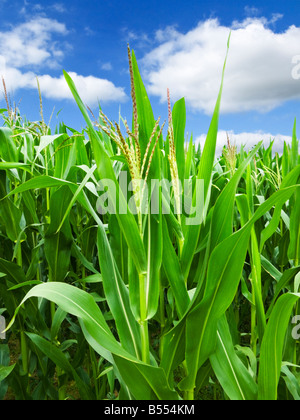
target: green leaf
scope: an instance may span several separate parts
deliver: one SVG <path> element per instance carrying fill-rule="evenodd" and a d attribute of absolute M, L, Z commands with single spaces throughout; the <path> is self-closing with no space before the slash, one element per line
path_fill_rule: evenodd
<path fill-rule="evenodd" d="M 29 281 L 27 281 L 23 283 L 21 283 L 12 287 L 9 288 L 8 291 L 17 290 L 15 289 L 23 288 L 25 286 L 33 285 L 37 285 L 42 283 L 41 281 L 33 280 Z"/>
<path fill-rule="evenodd" d="M 174 391 L 170 390 L 169 386 L 166 379 L 165 372 L 160 368 L 154 368 L 153 366 L 129 363 L 125 358 L 120 358 L 119 356 L 115 356 L 114 358 L 119 371 L 130 391 L 134 396 L 136 400 L 170 400 L 174 401 L 180 399 L 179 395 Z"/>
<path fill-rule="evenodd" d="M 125 349 L 136 357 L 139 358 L 141 354 L 141 349 L 140 334 L 137 321 L 135 319 L 132 313 L 129 300 L 129 292 L 121 278 L 106 234 L 103 226 L 99 226 L 97 242 L 99 257 L 99 262 L 101 270 L 103 284 L 106 298 L 115 320 L 119 337 L 122 344 Z"/>
<path fill-rule="evenodd" d="M 193 156 L 194 148 L 193 140 L 193 136 L 191 136 L 188 149 L 185 165 L 185 174 L 184 178 L 188 180 L 190 177 L 192 169 Z"/>
<path fill-rule="evenodd" d="M 273 235 L 277 228 L 279 224 L 281 215 L 281 207 L 278 205 L 276 205 L 274 211 L 273 216 L 270 222 L 262 232 L 261 235 L 260 247 L 260 251 L 262 251 L 264 245 L 267 240 Z M 283 178 L 280 190 L 296 184 L 300 175 L 300 165 L 298 165 L 290 172 Z M 295 245 L 297 241 L 298 230 L 299 224 L 297 217 L 299 213 L 298 214 L 297 209 L 293 214 L 293 226 L 295 222 L 295 231 L 292 232 L 293 238 L 292 243 Z M 296 205 L 297 208 L 297 202 Z"/>
<path fill-rule="evenodd" d="M 221 99 L 223 88 L 223 83 L 225 74 L 225 70 L 228 54 L 230 38 L 229 36 L 227 52 L 223 69 L 221 84 L 215 108 L 207 135 L 207 136 L 203 152 L 201 158 L 197 176 L 197 179 L 204 180 L 204 201 L 206 204 L 210 197 L 211 183 L 216 149 L 218 128 Z M 197 245 L 201 228 L 201 224 L 197 225 L 190 225 L 186 227 L 186 233 L 181 259 L 181 264 L 185 280 L 187 279 Z M 193 206 L 195 206 L 196 202 L 194 192 L 193 201 Z"/>
<path fill-rule="evenodd" d="M 283 374 L 283 378 L 289 391 L 293 397 L 295 401 L 300 401 L 300 384 L 296 376 L 292 373 L 287 365 L 283 365 L 281 370 Z"/>
<path fill-rule="evenodd" d="M 8 388 L 8 377 L 16 365 L 14 364 L 10 366 L 10 350 L 8 345 L 6 344 L 0 344 L 0 400 L 3 400 L 7 392 Z"/>
<path fill-rule="evenodd" d="M 55 164 L 54 177 L 57 178 L 66 179 L 70 170 L 70 168 L 76 164 L 76 143 L 73 138 L 69 138 L 68 136 L 61 136 L 56 138 L 54 142 L 55 152 Z"/>
<path fill-rule="evenodd" d="M 290 168 L 291 170 L 297 166 L 298 165 L 299 147 L 299 143 L 297 139 L 296 124 L 296 118 L 294 122 L 294 123 L 292 139 L 292 147 L 290 153 Z"/>
<path fill-rule="evenodd" d="M 169 388 L 164 370 L 159 368 L 142 363 L 124 349 L 115 339 L 102 314 L 92 296 L 81 290 L 67 284 L 51 282 L 34 287 L 25 297 L 16 311 L 13 318 L 8 326 L 8 330 L 12 325 L 16 317 L 20 307 L 31 297 L 42 297 L 56 303 L 62 310 L 79 318 L 81 327 L 86 339 L 94 350 L 111 363 L 116 365 L 129 389 L 137 399 L 142 395 L 164 400 L 175 400 L 179 399 L 178 394 Z"/>
<path fill-rule="evenodd" d="M 6 195 L 6 176 L 4 171 L 0 171 L 0 200 L 1 198 L 0 207 L 0 216 L 1 224 L 5 229 L 8 237 L 12 242 L 17 242 L 18 238 L 22 231 L 20 224 L 21 224 L 22 212 L 8 197 L 4 198 Z M 24 235 L 22 235 L 22 239 L 24 239 Z"/>
<path fill-rule="evenodd" d="M 0 268 L 1 272 L 8 276 L 11 282 L 16 285 L 26 282 L 26 278 L 23 269 L 19 266 L 18 265 L 0 258 Z"/>
<path fill-rule="evenodd" d="M 284 204 L 295 191 L 298 187 L 289 187 L 274 194 L 265 202 L 260 206 L 254 215 L 242 229 L 228 237 L 217 246 L 211 254 L 208 266 L 206 283 L 206 287 L 203 298 L 199 304 L 196 294 L 186 314 L 175 328 L 168 333 L 169 337 L 179 337 L 186 322 L 186 359 L 188 370 L 188 375 L 180 384 L 180 389 L 189 391 L 194 388 L 198 370 L 213 352 L 216 346 L 217 334 L 217 322 L 226 311 L 232 302 L 236 293 L 241 276 L 244 264 L 251 232 L 254 224 L 259 219 L 277 203 Z M 177 348 L 174 344 L 172 348 L 168 347 L 169 355 L 171 362 L 175 359 L 179 360 L 182 359 L 182 347 Z M 177 351 L 181 353 L 176 357 Z M 167 339 L 171 343 L 171 338 Z M 168 372 L 168 364 L 166 368 Z M 179 331 L 175 332 L 177 328 Z"/>
<path fill-rule="evenodd" d="M 142 157 L 142 161 L 151 135 L 155 125 L 155 121 L 151 105 L 143 82 L 140 74 L 137 61 L 133 50 L 132 53 L 132 62 L 134 78 L 134 83 L 136 95 L 136 100 L 138 116 L 139 130 L 139 137 Z M 160 172 L 160 153 L 158 145 L 154 152 L 149 174 L 149 179 L 160 179 L 161 175 Z"/>
<path fill-rule="evenodd" d="M 185 100 L 186 99 L 182 98 L 174 104 L 173 108 L 172 115 L 174 134 L 176 156 L 178 171 L 179 178 L 183 186 L 184 183 L 185 167 L 185 159 L 182 157 L 185 156 L 185 136 L 186 114 Z"/>
<path fill-rule="evenodd" d="M 160 215 L 152 215 L 149 213 L 147 219 L 145 237 L 145 242 L 147 242 L 147 258 L 148 267 L 145 282 L 146 303 L 147 311 L 147 319 L 150 319 L 154 317 L 157 311 L 159 296 L 159 290 L 161 270 L 163 255 L 163 251 L 162 216 L 160 211 Z"/>
<path fill-rule="evenodd" d="M 18 162 L 18 151 L 13 139 L 13 133 L 11 129 L 7 127 L 0 127 L 0 158 L 8 162 Z"/>
<path fill-rule="evenodd" d="M 218 198 L 213 212 L 213 216 L 211 226 L 211 241 L 210 245 L 211 251 L 223 240 L 227 237 L 232 234 L 233 230 L 233 224 L 234 206 L 236 191 L 241 178 L 243 175 L 247 167 L 252 160 L 255 155 L 262 145 L 261 141 L 251 152 L 246 159 L 242 162 L 232 178 L 220 194 Z"/>
<path fill-rule="evenodd" d="M 96 165 L 94 165 L 87 173 L 85 177 L 80 185 L 77 189 L 70 202 L 66 210 L 64 215 L 61 220 L 61 221 L 57 230 L 57 232 L 61 229 L 73 206 L 81 192 L 86 185 L 89 180 L 92 176 L 96 169 Z"/>
<path fill-rule="evenodd" d="M 40 143 L 36 148 L 34 163 L 37 160 L 42 151 L 46 149 L 50 144 L 54 143 L 55 140 L 60 139 L 64 140 L 68 138 L 68 137 L 64 132 L 63 134 L 51 135 L 41 136 L 40 139 Z"/>
<path fill-rule="evenodd" d="M 71 246 L 72 242 L 60 231 L 59 233 L 48 236 L 45 239 L 45 256 L 49 266 L 50 274 L 50 279 L 57 282 L 64 281 L 66 275 L 69 269 L 71 252 Z"/>
<path fill-rule="evenodd" d="M 26 333 L 33 343 L 48 357 L 58 366 L 71 377 L 75 379 L 80 395 L 83 400 L 92 400 L 95 398 L 91 390 L 83 381 L 72 366 L 63 352 L 53 344 L 41 337 L 36 334 L 30 333 Z"/>
<path fill-rule="evenodd" d="M 189 305 L 190 301 L 183 275 L 179 262 L 178 258 L 173 247 L 173 245 L 169 236 L 169 233 L 165 219 L 164 217 L 163 219 L 163 263 L 164 269 L 172 290 L 175 299 L 176 305 L 177 310 L 180 317 L 184 315 Z"/>
<path fill-rule="evenodd" d="M 13 370 L 15 366 L 15 364 L 14 364 L 10 366 L 1 366 L 0 364 L 0 383 L 6 378 L 10 375 Z"/>
<path fill-rule="evenodd" d="M 300 213 L 300 191 L 298 190 L 295 195 L 295 203 L 292 210 L 290 218 L 290 242 L 288 250 L 288 257 L 290 260 L 294 260 L 296 266 L 300 264 L 300 221 L 299 217 Z"/>
<path fill-rule="evenodd" d="M 277 389 L 281 374 L 282 359 L 284 342 L 288 325 L 290 321 L 291 313 L 294 306 L 300 297 L 300 294 L 293 294 L 289 293 L 280 297 L 273 309 L 266 329 L 261 348 L 260 365 L 258 378 L 259 400 L 277 400 L 278 393 Z"/>
<path fill-rule="evenodd" d="M 245 366 L 239 358 L 236 353 L 232 342 L 232 338 L 230 333 L 228 324 L 225 315 L 218 321 L 218 327 L 216 351 L 210 356 L 210 361 L 214 371 L 225 392 L 231 400 L 256 400 L 258 391 L 257 386 L 253 378 Z"/>
<path fill-rule="evenodd" d="M 0 162 L 0 170 L 15 169 L 22 169 L 26 171 L 30 172 L 28 168 L 29 164 L 22 163 L 10 162 Z"/>
<path fill-rule="evenodd" d="M 50 218 L 51 222 L 45 236 L 45 256 L 49 266 L 51 281 L 57 281 L 55 282 L 63 281 L 69 269 L 71 253 L 71 246 L 73 238 L 68 217 L 64 222 L 62 229 L 58 231 L 58 227 L 60 226 L 67 208 L 72 199 L 72 194 L 67 186 L 63 186 L 52 194 L 50 202 Z"/>
<path fill-rule="evenodd" d="M 113 181 L 116 186 L 116 196 L 112 198 L 112 202 L 116 202 L 115 210 L 118 221 L 123 233 L 138 271 L 140 273 L 146 273 L 147 267 L 145 252 L 137 224 L 133 214 L 129 211 L 127 203 L 119 186 L 114 171 L 111 160 L 106 151 L 90 119 L 86 109 L 79 95 L 72 79 L 66 72 L 64 72 L 65 78 L 89 128 L 93 152 L 97 167 L 98 172 L 100 179 L 108 179 Z M 120 208 L 125 209 L 124 213 L 119 211 Z M 107 191 L 111 194 L 110 190 Z"/>
<path fill-rule="evenodd" d="M 18 187 L 11 191 L 7 196 L 8 198 L 12 195 L 19 194 L 26 191 L 40 189 L 55 187 L 57 187 L 65 185 L 71 185 L 77 187 L 76 185 L 64 180 L 54 178 L 54 177 L 47 176 L 43 175 L 43 176 L 34 177 Z"/>

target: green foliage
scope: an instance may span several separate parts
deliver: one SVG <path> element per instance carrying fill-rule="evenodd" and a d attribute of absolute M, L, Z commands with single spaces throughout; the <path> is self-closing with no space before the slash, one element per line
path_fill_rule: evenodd
<path fill-rule="evenodd" d="M 294 123 L 292 145 L 285 143 L 282 156 L 273 152 L 273 141 L 266 149 L 261 142 L 251 151 L 237 150 L 228 144 L 221 157 L 215 155 L 225 64 L 219 94 L 203 152 L 191 139 L 186 143 L 186 110 L 184 98 L 175 103 L 169 119 L 168 135 L 164 135 L 153 113 L 134 53 L 129 51 L 133 106 L 132 131 L 125 122 L 125 137 L 118 124 L 111 124 L 100 109 L 99 120 L 93 123 L 70 76 L 64 75 L 87 126 L 81 133 L 60 123 L 53 135 L 44 122 L 34 123 L 22 120 L 19 113 L 4 118 L 4 125 L 0 131 L 0 315 L 9 323 L 5 338 L 0 345 L 0 398 L 24 400 L 105 399 L 169 400 L 188 399 L 274 400 L 300 398 L 300 354 L 292 320 L 299 314 L 299 242 L 300 168 L 298 142 Z M 120 173 L 126 173 L 129 181 L 132 174 L 139 173 L 129 165 L 141 163 L 145 159 L 144 179 L 150 187 L 152 179 L 173 181 L 171 202 L 167 200 L 164 190 L 160 187 L 156 197 L 158 212 L 130 212 L 128 202 L 120 185 Z M 187 210 L 179 215 L 176 209 L 177 189 L 175 176 L 183 184 L 183 199 L 190 196 L 183 181 L 187 178 L 195 188 L 197 179 L 204 181 L 204 206 L 200 224 L 193 225 Z M 98 212 L 99 180 L 112 181 L 116 193 L 115 214 Z M 155 192 L 149 188 L 145 199 L 149 203 Z M 128 199 L 137 201 L 136 191 L 129 191 Z M 196 189 L 188 204 L 196 206 Z M 113 192 L 107 191 L 108 198 L 113 199 Z M 136 161 L 128 159 L 127 151 Z"/>

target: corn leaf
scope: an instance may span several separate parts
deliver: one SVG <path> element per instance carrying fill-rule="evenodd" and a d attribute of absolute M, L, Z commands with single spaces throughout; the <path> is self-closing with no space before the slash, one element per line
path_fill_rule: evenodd
<path fill-rule="evenodd" d="M 218 97 L 207 136 L 203 152 L 201 158 L 197 176 L 198 180 L 204 180 L 204 202 L 206 203 L 210 196 L 211 183 L 212 179 L 212 174 L 215 156 L 218 130 L 219 116 L 225 71 L 228 53 L 230 38 L 229 36 L 228 43 L 227 53 L 223 69 L 221 85 Z M 187 279 L 197 245 L 200 233 L 201 225 L 191 225 L 187 227 L 181 259 L 181 264 L 185 280 Z M 194 192 L 193 201 L 193 205 L 195 205 L 195 194 Z M 204 218 L 205 214 L 203 214 Z"/>
<path fill-rule="evenodd" d="M 53 282 L 34 287 L 25 297 L 16 311 L 14 317 L 7 328 L 11 327 L 19 310 L 20 306 L 24 304 L 30 297 L 42 297 L 56 303 L 62 310 L 71 314 L 79 318 L 85 338 L 94 349 L 104 358 L 117 366 L 130 391 L 137 399 L 142 395 L 157 399 L 175 400 L 178 399 L 178 394 L 170 389 L 163 369 L 148 365 L 139 361 L 126 351 L 114 337 L 111 331 L 107 325 L 101 312 L 91 295 L 75 287 L 62 283 L 57 283 Z"/>
<path fill-rule="evenodd" d="M 7 127 L 0 127 L 0 158 L 8 162 L 18 162 L 18 151 L 16 146 L 12 137 L 13 133 L 11 129 Z"/>
<path fill-rule="evenodd" d="M 115 320 L 120 341 L 124 348 L 133 355 L 139 359 L 141 352 L 140 334 L 137 321 L 135 319 L 132 313 L 129 300 L 129 293 L 121 277 L 118 269 L 105 231 L 103 226 L 99 226 L 98 231 L 97 244 L 99 256 L 99 262 L 101 270 L 103 284 L 107 301 Z"/>
<path fill-rule="evenodd" d="M 176 156 L 178 171 L 179 178 L 183 186 L 184 182 L 184 179 L 188 179 L 190 177 L 184 178 L 185 172 L 185 159 L 182 158 L 185 154 L 185 136 L 186 114 L 185 100 L 186 99 L 182 98 L 174 104 L 172 114 L 173 125 Z"/>
<path fill-rule="evenodd" d="M 175 300 L 178 313 L 181 318 L 184 315 L 189 305 L 190 301 L 183 275 L 179 262 L 171 241 L 168 230 L 167 225 L 165 218 L 163 218 L 163 263 L 164 269 L 174 295 Z"/>
<path fill-rule="evenodd" d="M 178 361 L 183 361 L 182 347 L 182 342 L 179 347 L 179 337 L 181 337 L 186 324 L 186 359 L 188 370 L 188 375 L 180 384 L 181 390 L 190 390 L 194 388 L 198 370 L 213 352 L 216 346 L 217 334 L 217 322 L 229 307 L 234 298 L 241 276 L 252 228 L 255 222 L 261 218 L 264 214 L 278 202 L 280 202 L 282 206 L 295 191 L 297 187 L 295 186 L 277 192 L 258 208 L 255 214 L 241 230 L 233 234 L 220 243 L 211 254 L 208 266 L 206 286 L 203 298 L 200 303 L 192 302 L 187 312 L 178 325 L 167 334 L 166 344 L 164 350 L 168 356 L 163 357 L 163 365 L 167 373 L 170 368 L 170 363 L 174 368 L 174 360 Z M 169 363 L 165 361 L 165 357 L 169 357 Z"/>
<path fill-rule="evenodd" d="M 283 351 L 284 342 L 286 333 L 292 310 L 295 304 L 300 299 L 300 294 L 293 294 L 289 293 L 280 297 L 273 309 L 269 320 L 261 347 L 260 364 L 258 380 L 258 384 L 259 400 L 277 400 L 278 392 L 277 390 L 281 372 Z"/>
<path fill-rule="evenodd" d="M 89 387 L 85 383 L 80 377 L 76 371 L 72 366 L 68 360 L 67 357 L 60 349 L 50 342 L 41 337 L 36 334 L 31 333 L 27 333 L 27 335 L 33 343 L 63 371 L 76 381 L 77 386 L 82 400 L 92 400 L 95 398 Z"/>
<path fill-rule="evenodd" d="M 72 79 L 66 72 L 64 72 L 65 78 L 80 110 L 89 128 L 91 139 L 94 156 L 97 165 L 98 173 L 101 179 L 111 179 L 116 185 L 116 206 L 115 210 L 119 224 L 128 245 L 136 266 L 139 273 L 145 273 L 147 269 L 146 257 L 144 248 L 136 221 L 132 213 L 129 211 L 127 203 L 119 187 L 113 168 L 111 160 L 106 151 L 105 148 L 93 126 L 86 109 L 79 95 Z M 124 214 L 118 211 L 120 208 L 125 209 Z M 111 202 L 115 202 L 114 198 Z"/>
<path fill-rule="evenodd" d="M 210 360 L 213 370 L 227 395 L 232 400 L 256 400 L 258 392 L 257 385 L 250 373 L 237 355 L 234 348 L 228 324 L 225 316 L 222 316 L 218 323 L 218 327 L 216 351 L 210 356 Z"/>

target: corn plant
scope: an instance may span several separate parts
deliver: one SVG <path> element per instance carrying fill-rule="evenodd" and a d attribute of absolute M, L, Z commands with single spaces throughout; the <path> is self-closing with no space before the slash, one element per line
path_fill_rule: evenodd
<path fill-rule="evenodd" d="M 131 128 L 126 120 L 121 119 L 122 125 L 111 121 L 100 108 L 97 119 L 84 105 L 70 76 L 63 73 L 86 124 L 86 129 L 80 133 L 61 123 L 53 135 L 44 121 L 41 98 L 41 122 L 33 123 L 22 120 L 18 111 L 12 112 L 8 103 L 3 127 L 0 131 L 0 215 L 2 242 L 0 260 L 0 312 L 11 320 L 7 329 L 8 342 L 0 346 L 0 397 L 4 397 L 9 386 L 17 399 L 88 399 L 185 400 L 214 398 L 238 400 L 299 399 L 299 345 L 292 322 L 299 313 L 299 185 L 300 167 L 295 122 L 292 145 L 285 144 L 282 156 L 272 153 L 273 143 L 266 149 L 261 143 L 247 153 L 243 147 L 238 153 L 229 141 L 221 157 L 216 159 L 217 134 L 226 58 L 219 93 L 203 150 L 185 137 L 186 112 L 184 98 L 171 105 L 171 92 L 166 92 L 168 103 L 168 127 L 166 137 L 159 117 L 155 118 L 139 71 L 134 52 L 128 49 L 133 109 Z M 19 359 L 9 362 L 9 342 L 20 343 Z"/>

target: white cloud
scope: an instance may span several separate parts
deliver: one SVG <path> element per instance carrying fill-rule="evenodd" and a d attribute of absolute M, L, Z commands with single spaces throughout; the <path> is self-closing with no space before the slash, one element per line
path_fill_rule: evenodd
<path fill-rule="evenodd" d="M 110 62 L 106 62 L 101 65 L 101 69 L 107 71 L 111 71 L 113 68 L 112 64 Z"/>
<path fill-rule="evenodd" d="M 65 52 L 70 50 L 71 46 L 62 38 L 68 34 L 68 30 L 65 24 L 42 16 L 37 16 L 6 31 L 0 31 L 0 76 L 4 77 L 8 91 L 14 93 L 19 89 L 37 89 L 36 75 L 38 75 L 43 97 L 59 100 L 73 98 L 61 71 L 61 77 L 54 77 L 48 73 L 52 69 L 62 68 L 62 61 L 65 56 Z M 86 76 L 79 75 L 75 72 L 69 72 L 74 81 L 83 100 L 91 107 L 99 102 L 115 101 L 119 102 L 124 101 L 127 97 L 123 88 L 117 87 L 109 80 L 98 78 L 92 75 Z"/>
<path fill-rule="evenodd" d="M 46 16 L 46 12 L 49 11 L 53 11 L 57 13 L 65 13 L 67 10 L 64 4 L 62 3 L 55 3 L 51 4 L 44 2 L 43 4 L 39 3 L 33 3 L 29 1 L 25 0 L 23 2 L 23 6 L 19 11 L 20 14 L 29 16 L 33 13 L 39 13 L 39 15 L 41 15 Z M 1 1 L 7 1 L 5 0 L 0 0 L 0 4 L 1 6 Z"/>
<path fill-rule="evenodd" d="M 152 45 L 152 39 L 147 33 L 140 31 L 136 32 L 135 30 L 130 29 L 126 26 L 121 28 L 121 31 L 122 37 L 125 42 L 129 42 L 129 44 L 134 41 L 134 45 L 135 49 L 138 49 L 143 50 L 147 48 L 151 45 Z"/>
<path fill-rule="evenodd" d="M 273 152 L 283 153 L 284 141 L 291 144 L 292 138 L 289 136 L 284 136 L 281 134 L 274 135 L 270 133 L 258 132 L 248 132 L 236 133 L 233 131 L 229 131 L 219 130 L 217 138 L 217 144 L 216 155 L 221 155 L 223 147 L 227 144 L 227 134 L 228 134 L 231 144 L 237 146 L 238 150 L 243 145 L 248 150 L 252 148 L 257 145 L 261 141 L 263 141 L 265 147 L 269 147 L 270 141 L 274 141 Z M 200 143 L 203 149 L 206 139 L 206 134 L 202 134 L 195 139 L 196 146 Z"/>
<path fill-rule="evenodd" d="M 247 16 L 257 16 L 260 12 L 261 11 L 257 8 L 253 6 L 247 6 L 247 4 L 244 8 L 244 11 Z"/>
<path fill-rule="evenodd" d="M 54 4 L 50 6 L 50 8 L 59 13 L 65 13 L 66 11 L 65 5 L 62 3 L 54 3 Z"/>
<path fill-rule="evenodd" d="M 63 56 L 63 53 L 57 42 L 53 42 L 53 34 L 66 35 L 68 32 L 64 24 L 52 19 L 41 17 L 37 17 L 17 26 L 11 28 L 11 30 L 0 32 L 0 50 L 6 60 L 6 65 L 18 68 L 28 66 L 38 66 L 43 65 L 53 67 L 58 64 L 57 58 Z"/>
<path fill-rule="evenodd" d="M 231 28 L 232 29 L 231 43 L 225 76 L 224 91 L 222 99 L 221 112 L 237 112 L 255 110 L 262 112 L 270 111 L 284 102 L 293 99 L 300 99 L 300 82 L 293 79 L 292 74 L 293 65 L 292 60 L 294 56 L 300 53 L 300 27 L 292 26 L 282 33 L 275 33 L 271 28 L 282 15 L 274 14 L 270 19 L 249 17 L 242 22 L 234 22 L 232 28 L 221 25 L 217 19 L 210 19 L 204 22 L 200 22 L 197 27 L 186 33 L 181 33 L 174 26 L 156 32 L 156 39 L 160 44 L 143 58 L 144 75 L 149 93 L 160 97 L 162 102 L 166 101 L 166 89 L 170 88 L 172 98 L 176 100 L 184 96 L 189 106 L 194 109 L 209 114 L 213 111 L 220 85 L 222 68 L 226 52 L 227 40 Z"/>
<path fill-rule="evenodd" d="M 3 57 L 0 56 L 0 77 L 4 77 L 7 90 L 11 93 L 15 93 L 18 89 L 37 88 L 36 77 L 33 72 L 27 72 L 23 73 L 18 69 L 10 67 L 2 67 L 3 60 L 2 62 Z M 4 63 L 5 65 L 5 60 Z"/>
<path fill-rule="evenodd" d="M 92 106 L 96 105 L 98 101 L 103 102 L 116 101 L 118 102 L 126 100 L 126 95 L 123 88 L 118 88 L 109 80 L 97 78 L 93 76 L 81 76 L 74 72 L 69 72 L 69 74 L 73 80 L 82 99 L 87 105 Z M 65 81 L 64 76 L 57 78 L 52 77 L 48 75 L 41 75 L 39 80 L 43 96 L 53 99 L 71 99 L 72 95 L 68 86 Z"/>
<path fill-rule="evenodd" d="M 85 34 L 88 36 L 94 36 L 96 33 L 96 31 L 95 31 L 88 26 L 87 25 L 84 29 Z"/>

